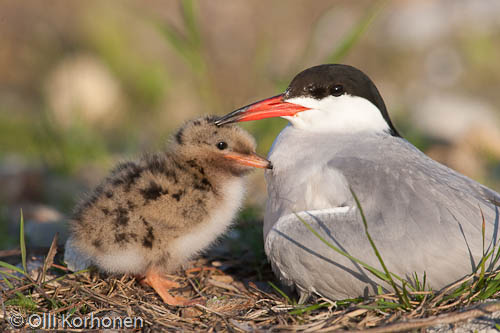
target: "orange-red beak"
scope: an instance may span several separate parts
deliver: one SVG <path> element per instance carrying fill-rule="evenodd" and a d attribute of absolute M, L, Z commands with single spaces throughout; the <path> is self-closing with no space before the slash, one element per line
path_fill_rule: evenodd
<path fill-rule="evenodd" d="M 236 110 L 222 117 L 215 121 L 215 124 L 219 126 L 224 124 L 236 122 L 256 120 L 273 117 L 292 116 L 301 111 L 309 110 L 309 108 L 296 104 L 290 103 L 283 101 L 283 94 L 282 94 L 256 102 Z"/>
<path fill-rule="evenodd" d="M 266 159 L 254 153 L 250 154 L 241 154 L 233 152 L 224 155 L 224 157 L 232 160 L 243 165 L 259 168 L 263 168 L 272 169 L 272 164 Z"/>

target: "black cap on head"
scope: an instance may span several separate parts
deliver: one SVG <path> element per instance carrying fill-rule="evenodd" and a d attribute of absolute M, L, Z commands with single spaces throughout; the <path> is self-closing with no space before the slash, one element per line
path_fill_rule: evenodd
<path fill-rule="evenodd" d="M 386 121 L 390 129 L 390 134 L 394 136 L 400 136 L 391 121 L 384 102 L 378 90 L 370 78 L 361 71 L 354 67 L 348 65 L 336 64 L 325 64 L 309 68 L 296 75 L 285 92 L 283 97 L 285 101 L 293 98 L 302 97 L 308 97 L 320 100 L 329 96 L 340 96 L 344 94 L 361 97 L 367 99 L 377 107 Z"/>

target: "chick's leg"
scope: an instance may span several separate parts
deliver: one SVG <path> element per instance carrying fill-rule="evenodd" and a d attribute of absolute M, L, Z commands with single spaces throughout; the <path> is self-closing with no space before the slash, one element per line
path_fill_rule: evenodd
<path fill-rule="evenodd" d="M 159 273 L 156 269 L 153 268 L 147 271 L 145 278 L 140 282 L 146 284 L 152 287 L 162 299 L 166 303 L 173 306 L 183 306 L 192 305 L 196 304 L 200 302 L 198 299 L 190 300 L 180 296 L 172 296 L 168 291 L 172 288 L 177 288 L 181 286 L 178 283 L 167 279 Z"/>

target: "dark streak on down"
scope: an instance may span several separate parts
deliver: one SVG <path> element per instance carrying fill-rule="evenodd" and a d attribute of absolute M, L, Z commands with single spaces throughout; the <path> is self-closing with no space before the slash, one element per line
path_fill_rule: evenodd
<path fill-rule="evenodd" d="M 159 174 L 167 172 L 166 167 L 166 163 L 165 158 L 157 154 L 153 154 L 155 155 L 149 155 L 147 158 L 147 168 L 151 173 L 155 174 Z"/>
<path fill-rule="evenodd" d="M 190 167 L 196 169 L 201 175 L 205 175 L 205 172 L 203 167 L 197 164 L 196 160 L 191 159 L 186 162 Z"/>
<path fill-rule="evenodd" d="M 118 243 L 124 243 L 128 242 L 128 237 L 127 233 L 116 233 L 115 236 L 115 242 Z"/>
<path fill-rule="evenodd" d="M 155 238 L 153 234 L 153 228 L 152 226 L 148 226 L 147 229 L 147 234 L 144 236 L 143 241 L 142 243 L 144 247 L 149 248 L 151 249 L 153 245 L 153 242 Z"/>
<path fill-rule="evenodd" d="M 122 179 L 120 178 L 117 178 L 113 179 L 111 183 L 112 183 L 113 186 L 118 186 L 123 184 L 126 182 Z"/>
<path fill-rule="evenodd" d="M 97 194 L 93 194 L 84 204 L 83 207 L 85 208 L 89 208 L 95 204 L 98 200 L 98 196 Z"/>
<path fill-rule="evenodd" d="M 138 235 L 135 233 L 129 233 L 129 236 L 135 240 L 133 241 L 137 241 Z"/>
<path fill-rule="evenodd" d="M 83 212 L 95 205 L 98 200 L 98 194 L 96 190 L 89 198 L 76 208 L 74 212 L 73 211 L 72 219 L 80 221 L 82 218 Z"/>
<path fill-rule="evenodd" d="M 200 182 L 199 183 L 197 182 L 193 183 L 194 189 L 201 191 L 205 191 L 207 192 L 213 189 L 213 187 L 209 180 L 205 177 L 204 176 Z"/>
<path fill-rule="evenodd" d="M 133 162 L 125 162 L 118 165 L 111 173 L 114 178 L 111 180 L 111 184 L 116 187 L 121 185 L 125 185 L 124 191 L 126 192 L 130 191 L 132 185 L 134 185 L 136 181 L 142 174 L 143 170 L 140 166 Z M 107 197 L 110 198 L 114 195 L 111 191 L 107 191 L 106 194 Z"/>
<path fill-rule="evenodd" d="M 92 241 L 92 245 L 95 247 L 97 248 L 95 249 L 100 249 L 102 245 L 102 241 L 100 239 L 96 239 Z"/>
<path fill-rule="evenodd" d="M 175 138 L 176 142 L 180 145 L 184 144 L 183 143 L 182 137 L 183 131 L 183 129 L 181 129 L 176 133 Z"/>
<path fill-rule="evenodd" d="M 163 189 L 161 185 L 153 181 L 150 181 L 149 185 L 146 189 L 141 189 L 140 192 L 147 204 L 150 200 L 155 200 L 159 198 L 159 197 L 163 195 L 168 194 L 168 189 Z"/>
<path fill-rule="evenodd" d="M 72 213 L 71 218 L 71 219 L 79 222 L 80 223 L 81 223 L 82 217 L 83 212 L 82 207 L 79 207 Z"/>
<path fill-rule="evenodd" d="M 172 196 L 175 200 L 176 199 L 177 202 L 179 202 L 184 193 L 184 191 L 182 190 L 180 190 L 176 193 L 172 194 Z"/>
<path fill-rule="evenodd" d="M 126 180 L 125 190 L 126 192 L 130 191 L 131 186 L 135 184 L 136 180 L 140 177 L 143 171 L 143 169 L 139 166 L 135 164 L 133 164 L 129 169 L 125 175 L 125 182 Z"/>
<path fill-rule="evenodd" d="M 211 188 L 212 186 L 212 185 L 208 180 L 207 178 L 203 178 L 201 182 L 203 185 Z"/>
<path fill-rule="evenodd" d="M 96 196 L 100 196 L 98 195 L 102 194 L 104 186 L 102 185 L 104 184 L 101 184 L 99 185 L 95 188 L 94 193 Z"/>
<path fill-rule="evenodd" d="M 123 232 L 125 233 L 116 233 L 115 236 L 115 242 L 120 243 L 127 243 L 132 239 L 137 242 L 138 236 L 136 233 L 129 233 Z"/>
<path fill-rule="evenodd" d="M 108 216 L 110 212 L 108 208 L 103 207 L 102 209 L 101 207 L 101 212 L 102 210 L 103 214 L 107 216 L 107 214 Z"/>
<path fill-rule="evenodd" d="M 175 185 L 176 184 L 178 183 L 177 175 L 175 171 L 173 170 L 166 170 L 165 173 L 166 177 L 169 178 L 173 179 Z"/>
<path fill-rule="evenodd" d="M 118 226 L 122 226 L 124 227 L 128 225 L 129 219 L 128 215 L 128 211 L 122 207 L 117 207 L 119 208 L 114 211 L 116 214 L 116 219 L 115 224 L 118 228 Z"/>
<path fill-rule="evenodd" d="M 132 210 L 136 208 L 137 207 L 132 201 L 128 200 L 127 201 L 127 206 L 129 210 Z"/>
<path fill-rule="evenodd" d="M 120 163 L 111 171 L 111 175 L 116 175 L 120 173 L 122 171 L 131 167 L 135 165 L 135 163 L 131 161 L 127 161 L 125 162 Z"/>

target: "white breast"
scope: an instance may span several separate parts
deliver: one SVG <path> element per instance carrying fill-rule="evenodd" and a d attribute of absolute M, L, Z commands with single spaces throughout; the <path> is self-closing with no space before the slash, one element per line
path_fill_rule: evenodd
<path fill-rule="evenodd" d="M 221 235 L 223 234 L 230 225 L 241 206 L 244 195 L 244 180 L 241 178 L 236 178 L 227 182 L 224 186 L 221 194 L 224 198 L 220 205 L 207 216 L 207 221 L 199 224 L 189 233 L 176 239 L 170 246 L 172 256 L 176 261 L 181 262 L 187 260 L 194 255 L 205 249 Z"/>
<path fill-rule="evenodd" d="M 347 180 L 341 171 L 328 166 L 328 162 L 333 158 L 336 148 L 329 133 L 316 133 L 297 129 L 292 126 L 288 126 L 280 134 L 274 143 L 268 158 L 273 164 L 273 169 L 265 172 L 269 198 L 267 202 L 264 223 L 264 238 L 276 221 L 283 216 L 297 212 L 311 210 L 322 210 L 346 205 L 347 201 L 351 197 Z"/>

